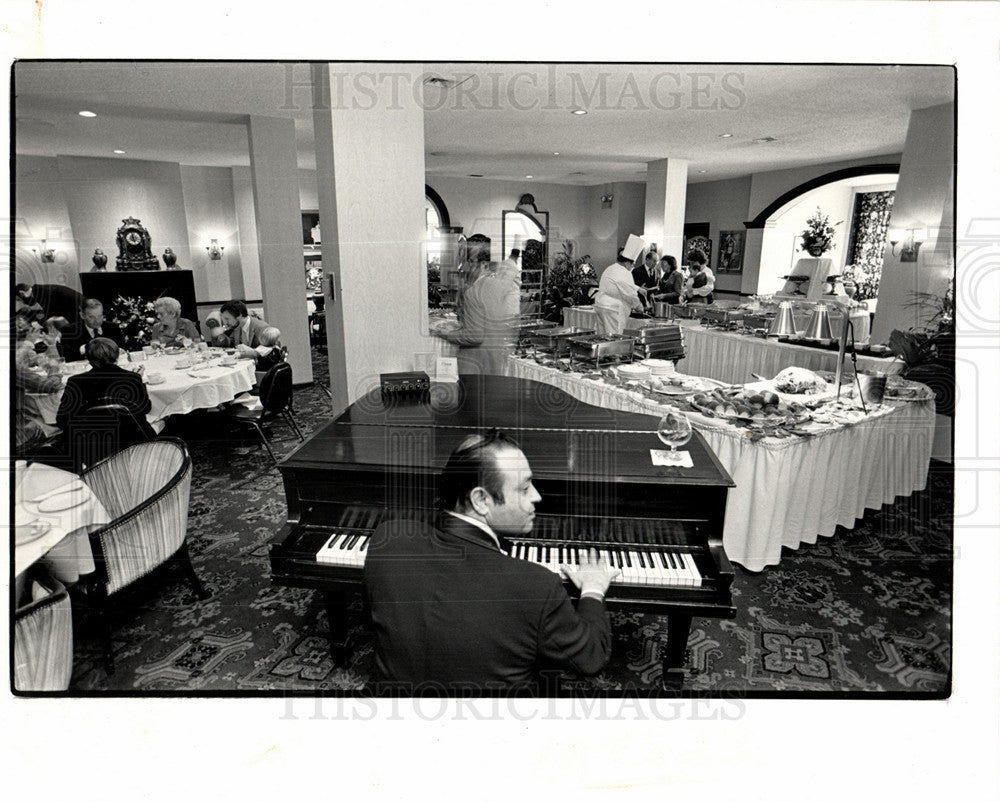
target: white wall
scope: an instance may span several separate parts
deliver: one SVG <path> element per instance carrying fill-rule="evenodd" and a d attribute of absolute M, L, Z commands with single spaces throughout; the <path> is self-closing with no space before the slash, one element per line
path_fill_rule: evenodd
<path fill-rule="evenodd" d="M 80 290 L 79 273 L 81 257 L 86 263 L 84 270 L 93 266 L 89 257 L 93 250 L 83 255 L 78 252 L 78 243 L 74 240 L 69 211 L 59 174 L 57 159 L 44 157 L 20 156 L 16 159 L 15 214 L 17 219 L 15 227 L 16 258 L 15 263 L 15 281 L 30 284 L 59 284 Z M 39 257 L 32 249 L 40 250 L 40 241 L 47 237 L 46 247 L 55 249 L 54 263 L 42 263 Z M 47 235 L 58 233 L 58 238 L 54 239 Z"/>

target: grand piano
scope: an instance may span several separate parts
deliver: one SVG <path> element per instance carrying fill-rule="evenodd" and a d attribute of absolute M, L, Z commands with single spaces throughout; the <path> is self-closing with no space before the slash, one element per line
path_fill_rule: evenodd
<path fill-rule="evenodd" d="M 721 544 L 728 488 L 734 483 L 697 431 L 687 445 L 694 467 L 653 466 L 649 449 L 662 447 L 655 433 L 656 417 L 608 410 L 581 402 L 553 386 L 522 379 L 486 376 L 462 378 L 458 384 L 436 384 L 422 396 L 386 395 L 377 389 L 357 401 L 280 463 L 288 506 L 287 522 L 275 536 L 270 552 L 273 584 L 314 589 L 325 593 L 334 660 L 344 658 L 350 621 L 349 605 L 361 584 L 365 551 L 370 536 L 380 522 L 394 516 L 434 515 L 436 478 L 451 452 L 468 434 L 496 426 L 517 440 L 529 461 L 541 497 L 532 534 L 515 539 L 512 556 L 538 562 L 558 572 L 560 564 L 573 563 L 579 549 L 593 547 L 623 572 L 606 594 L 609 608 L 667 615 L 667 643 L 662 658 L 664 687 L 679 689 L 684 679 L 684 655 L 692 616 L 734 617 L 730 588 L 734 573 Z"/>

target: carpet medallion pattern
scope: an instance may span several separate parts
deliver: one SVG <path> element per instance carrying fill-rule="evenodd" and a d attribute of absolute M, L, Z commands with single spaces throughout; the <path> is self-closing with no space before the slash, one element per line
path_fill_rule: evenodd
<path fill-rule="evenodd" d="M 172 420 L 167 430 L 189 443 L 194 462 L 187 538 L 196 570 L 213 597 L 199 602 L 179 569 L 166 569 L 121 595 L 112 628 L 117 671 L 109 677 L 104 670 L 96 629 L 86 614 L 76 615 L 72 691 L 261 693 L 357 691 L 371 678 L 374 660 L 371 634 L 362 623 L 360 596 L 355 599 L 350 653 L 345 665 L 335 665 L 328 649 L 326 613 L 319 593 L 271 586 L 267 547 L 287 516 L 281 474 L 254 443 L 227 442 L 211 414 Z M 735 620 L 694 618 L 686 650 L 690 674 L 684 687 L 694 692 L 752 694 L 759 692 L 801 695 L 846 693 L 947 694 L 950 678 L 950 649 L 952 473 L 946 466 L 934 465 L 925 491 L 866 515 L 850 530 L 839 528 L 834 537 L 783 552 L 781 563 L 754 574 L 737 566 L 733 592 Z M 659 616 L 613 611 L 613 657 L 598 677 L 562 676 L 563 689 L 582 692 L 657 691 L 661 682 L 660 658 L 667 640 L 666 620 Z M 331 418 L 327 397 L 311 387 L 295 392 L 296 417 L 307 437 Z M 275 423 L 271 446 L 280 457 L 299 444 L 283 423 Z M 318 357 L 313 364 L 317 381 L 325 380 L 325 363 Z"/>

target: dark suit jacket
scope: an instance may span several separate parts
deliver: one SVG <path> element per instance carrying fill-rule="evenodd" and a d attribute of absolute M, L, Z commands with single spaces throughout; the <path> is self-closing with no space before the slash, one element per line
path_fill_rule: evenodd
<path fill-rule="evenodd" d="M 62 353 L 67 362 L 75 361 L 86 358 L 81 354 L 81 347 L 89 343 L 92 338 L 84 323 L 80 319 L 73 326 L 62 333 L 61 340 Z M 116 324 L 105 321 L 101 327 L 101 336 L 114 341 L 120 348 L 124 347 L 124 338 L 119 328 Z"/>
<path fill-rule="evenodd" d="M 87 372 L 71 376 L 68 380 L 56 416 L 56 425 L 66 433 L 73 425 L 74 421 L 94 407 L 109 404 L 121 404 L 127 408 L 139 426 L 152 438 L 155 434 L 144 417 L 152 408 L 146 387 L 139 375 L 116 366 L 93 368 Z"/>
<path fill-rule="evenodd" d="M 426 682 L 426 687 L 443 689 L 472 686 L 486 691 L 531 683 L 537 669 L 550 664 L 589 674 L 599 671 L 610 657 L 611 629 L 604 602 L 590 597 L 581 599 L 575 609 L 559 577 L 540 566 L 506 556 L 482 530 L 449 515 L 442 515 L 436 527 L 410 520 L 387 522 L 375 532 L 365 561 L 364 584 L 376 636 L 376 667 L 380 678 L 411 688 Z"/>
<path fill-rule="evenodd" d="M 654 288 L 656 284 L 645 265 L 640 265 L 633 268 L 632 273 L 633 281 L 637 286 L 650 289 Z"/>

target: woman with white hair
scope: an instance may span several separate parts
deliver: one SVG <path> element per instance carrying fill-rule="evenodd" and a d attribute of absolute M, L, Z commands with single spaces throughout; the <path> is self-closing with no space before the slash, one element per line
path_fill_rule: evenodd
<path fill-rule="evenodd" d="M 159 342 L 164 345 L 180 344 L 182 339 L 186 338 L 194 342 L 202 341 L 202 338 L 193 322 L 180 316 L 181 306 L 176 299 L 168 297 L 161 297 L 154 302 L 154 307 L 158 322 L 152 326 L 152 342 Z"/>

